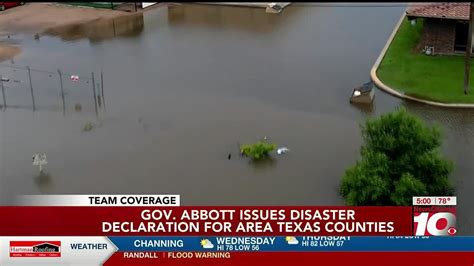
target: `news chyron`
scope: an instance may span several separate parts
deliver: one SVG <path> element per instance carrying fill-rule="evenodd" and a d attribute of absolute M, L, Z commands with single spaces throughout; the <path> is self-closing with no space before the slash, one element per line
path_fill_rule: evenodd
<path fill-rule="evenodd" d="M 18 206 L 0 207 L 0 213 L 13 219 L 0 219 L 0 265 L 160 265 L 177 265 L 185 261 L 190 265 L 280 265 L 284 258 L 296 262 L 307 259 L 322 265 L 336 265 L 329 262 L 336 260 L 350 266 L 357 251 L 365 254 L 368 264 L 385 259 L 392 254 L 403 255 L 404 260 L 434 263 L 417 265 L 438 265 L 447 261 L 452 263 L 443 265 L 473 265 L 474 237 L 458 236 L 458 227 L 456 213 L 457 197 L 413 197 L 411 206 L 181 206 L 181 195 L 167 194 L 163 195 L 24 195 L 18 198 Z M 401 260 L 394 258 L 390 261 L 402 264 Z M 454 251 L 458 263 L 450 255 Z M 459 225 L 459 235 L 465 229 Z M 378 260 L 373 258 L 385 254 Z"/>

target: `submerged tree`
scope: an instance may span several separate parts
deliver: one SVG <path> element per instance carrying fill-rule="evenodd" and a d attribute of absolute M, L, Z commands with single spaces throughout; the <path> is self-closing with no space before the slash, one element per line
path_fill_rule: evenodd
<path fill-rule="evenodd" d="M 251 158 L 254 160 L 258 160 L 263 159 L 268 156 L 270 152 L 274 150 L 277 146 L 274 144 L 269 143 L 261 141 L 254 144 L 243 145 L 241 148 L 241 152 L 242 154 Z"/>
<path fill-rule="evenodd" d="M 404 206 L 411 205 L 413 196 L 447 196 L 455 193 L 448 177 L 453 168 L 452 162 L 443 158 L 440 153 L 441 139 L 440 129 L 434 126 L 430 127 L 418 118 L 408 113 L 405 109 L 401 108 L 397 111 L 384 115 L 376 119 L 369 119 L 362 128 L 362 134 L 364 143 L 361 149 L 361 159 L 352 167 L 348 169 L 342 179 L 340 191 L 347 205 L 399 205 Z"/>

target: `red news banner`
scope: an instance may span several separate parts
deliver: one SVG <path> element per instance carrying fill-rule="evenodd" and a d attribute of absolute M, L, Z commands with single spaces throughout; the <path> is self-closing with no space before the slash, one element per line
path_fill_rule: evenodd
<path fill-rule="evenodd" d="M 68 236 L 72 235 L 91 236 L 148 235 L 160 236 L 180 235 L 195 236 L 212 235 L 216 236 L 227 235 L 250 235 L 254 236 L 275 235 L 312 235 L 393 236 L 412 235 L 412 223 L 413 219 L 411 207 L 261 207 L 193 207 L 189 206 L 183 207 L 51 207 L 0 207 L 0 236 Z"/>

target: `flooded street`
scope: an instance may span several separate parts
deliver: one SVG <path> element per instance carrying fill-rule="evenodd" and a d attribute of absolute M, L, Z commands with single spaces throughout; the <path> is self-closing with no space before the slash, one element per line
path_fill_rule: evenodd
<path fill-rule="evenodd" d="M 12 204 L 15 194 L 75 194 L 128 193 L 181 194 L 182 205 L 340 205 L 344 203 L 338 193 L 339 181 L 346 168 L 354 164 L 358 157 L 361 140 L 359 125 L 367 117 L 391 111 L 401 105 L 430 122 L 439 122 L 444 128 L 444 154 L 455 162 L 455 170 L 452 176 L 457 188 L 459 234 L 474 234 L 474 180 L 471 175 L 474 170 L 474 110 L 441 109 L 402 101 L 377 90 L 373 110 L 361 109 L 348 103 L 352 88 L 369 80 L 369 71 L 404 10 L 403 6 L 360 7 L 293 4 L 278 15 L 266 14 L 263 9 L 196 5 L 187 4 L 152 9 L 142 14 L 76 26 L 56 28 L 40 38 L 22 33 L 12 37 L 21 41 L 22 53 L 14 59 L 14 65 L 89 76 L 92 71 L 99 73 L 103 70 L 106 111 L 100 110 L 102 125 L 89 132 L 81 131 L 87 121 L 97 123 L 90 84 L 75 84 L 69 80 L 65 81 L 67 109 L 63 115 L 58 78 L 47 74 L 35 76 L 37 110 L 32 112 L 27 79 L 19 74 L 19 90 L 7 89 L 7 99 L 19 107 L 0 112 L 0 204 Z M 237 143 L 253 143 L 264 135 L 277 144 L 289 147 L 292 152 L 258 164 L 252 164 L 238 156 Z M 31 164 L 31 155 L 36 152 L 47 153 L 49 163 L 45 168 L 49 176 L 38 177 L 38 169 Z M 0 70 L 8 69 L 9 60 L 0 64 Z M 80 102 L 83 110 L 76 112 L 73 105 Z"/>

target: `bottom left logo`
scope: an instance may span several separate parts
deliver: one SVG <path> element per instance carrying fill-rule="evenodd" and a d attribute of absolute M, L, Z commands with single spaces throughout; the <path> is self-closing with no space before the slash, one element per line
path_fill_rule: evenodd
<path fill-rule="evenodd" d="M 61 257 L 61 241 L 10 241 L 10 257 Z"/>

